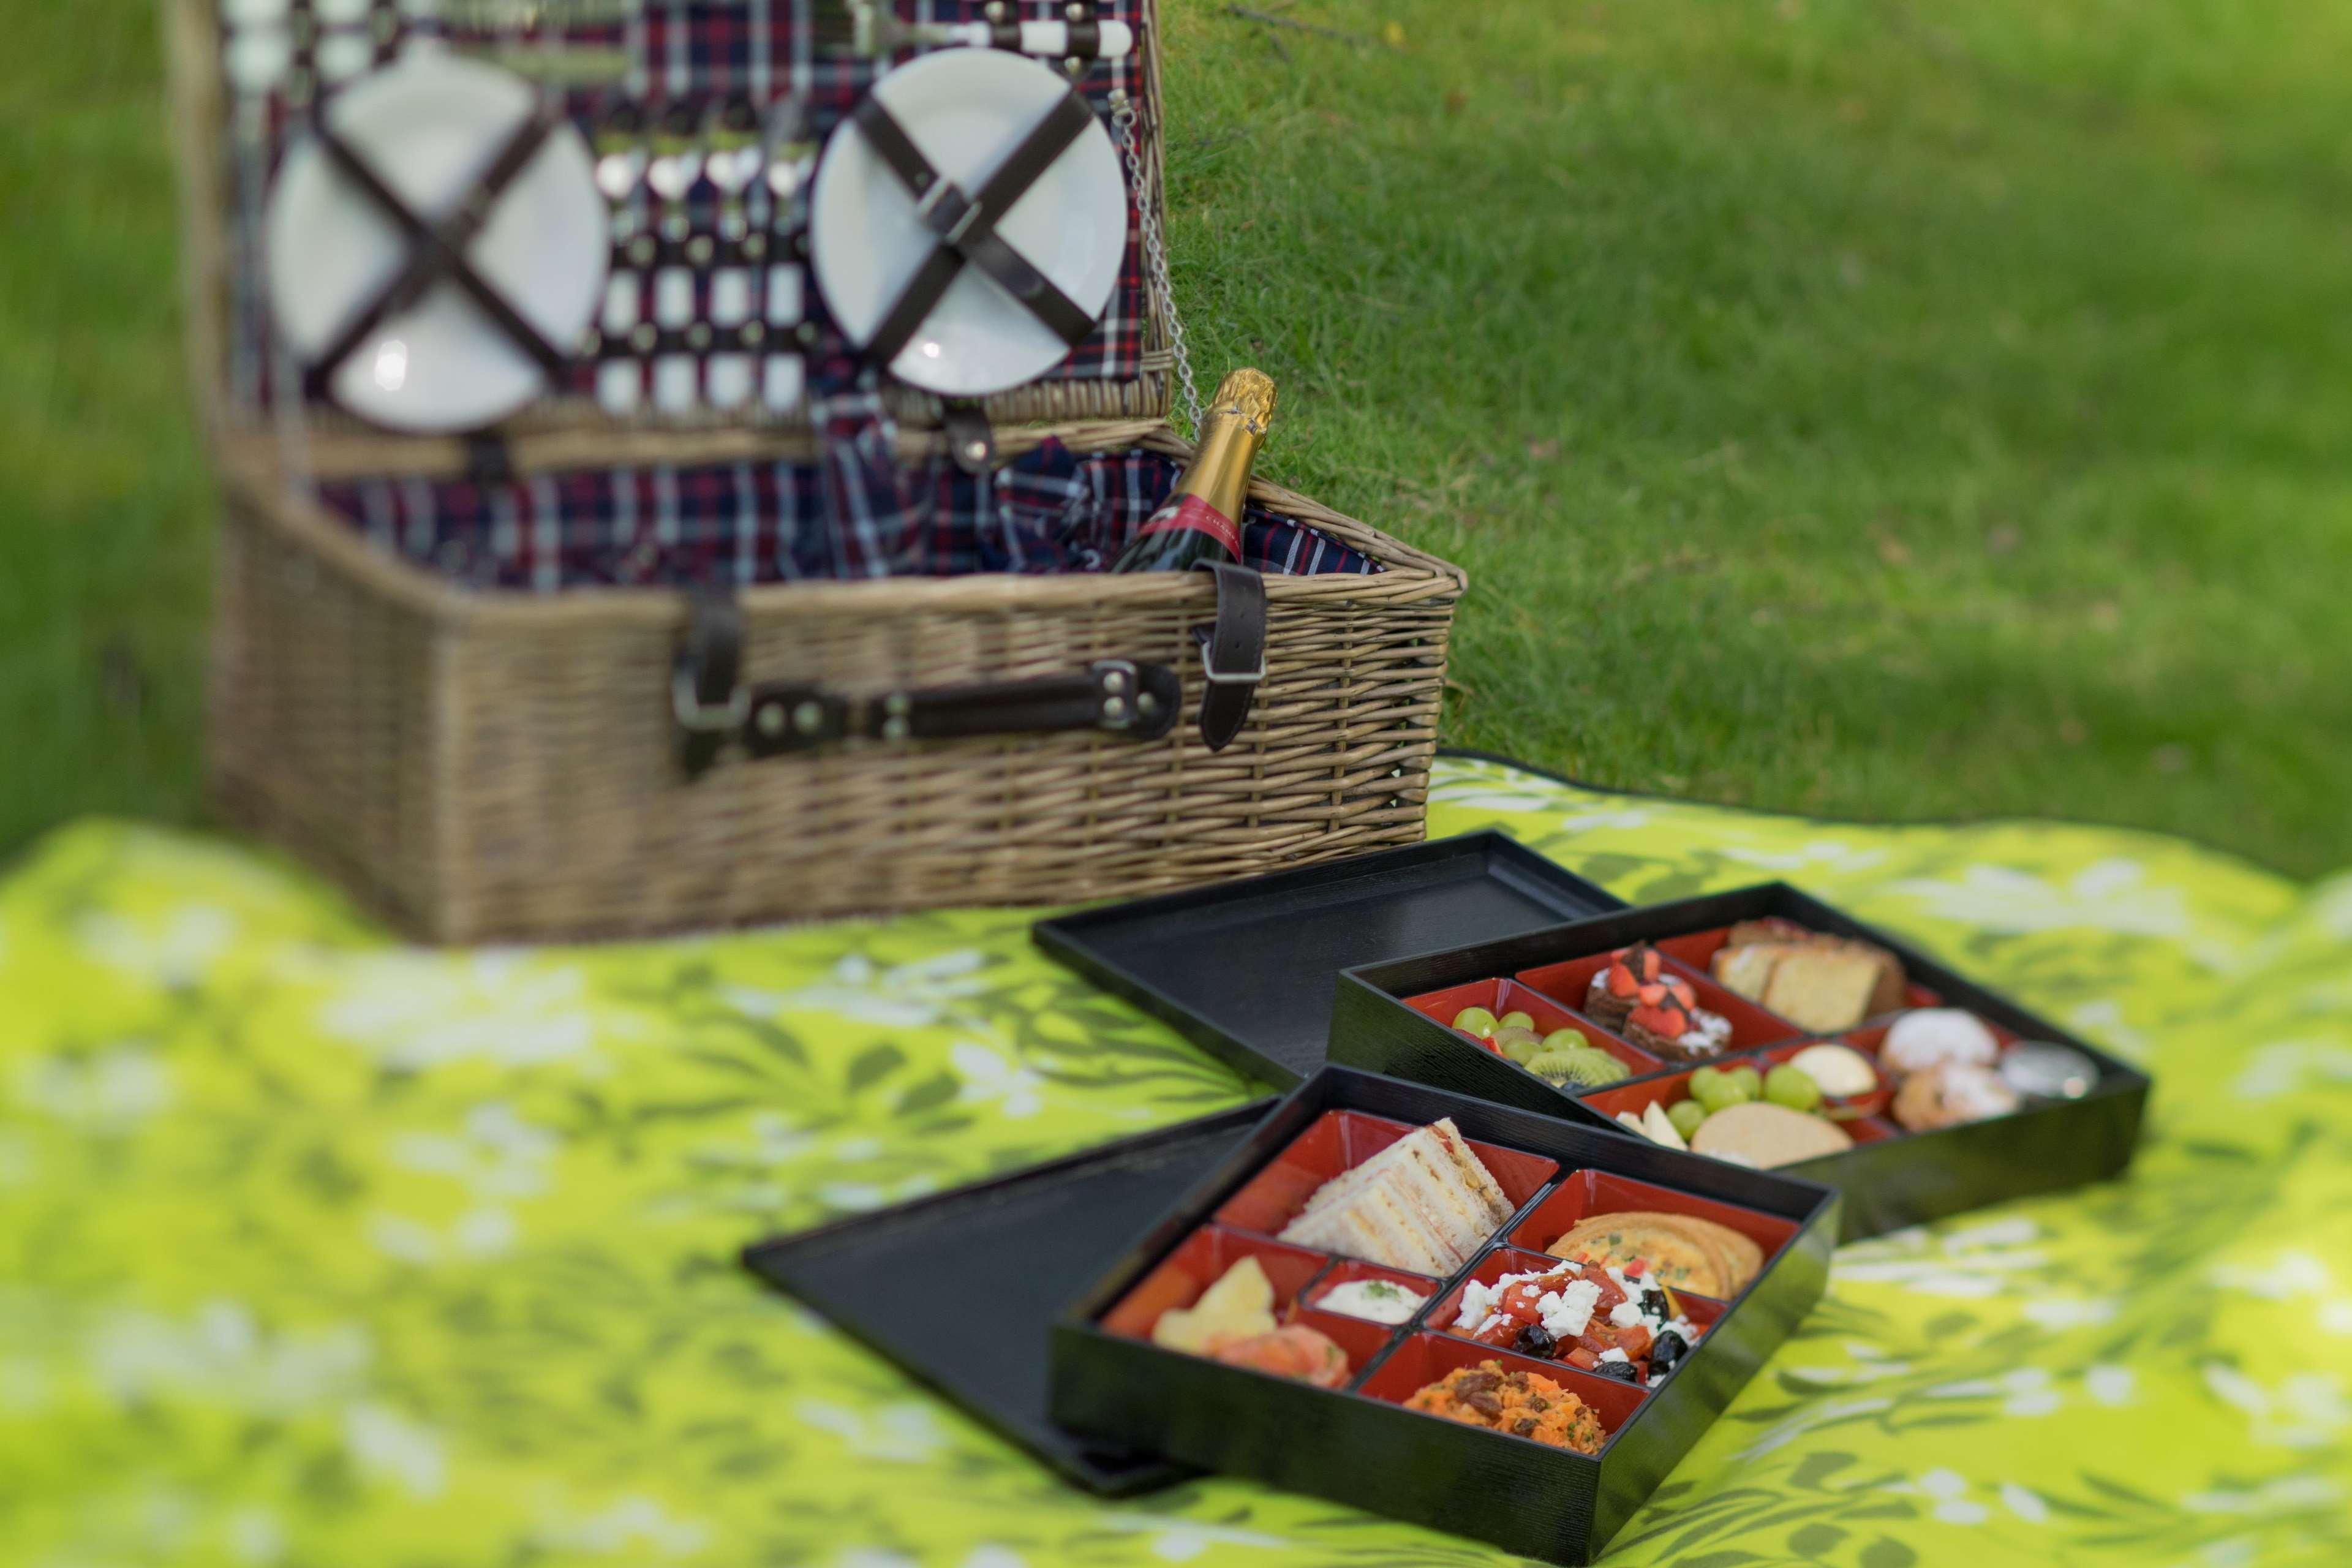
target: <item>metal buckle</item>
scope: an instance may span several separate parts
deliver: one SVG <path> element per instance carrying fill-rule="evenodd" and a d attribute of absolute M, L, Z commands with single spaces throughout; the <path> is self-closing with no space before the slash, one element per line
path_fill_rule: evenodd
<path fill-rule="evenodd" d="M 1211 662 L 1211 639 L 1204 638 L 1198 644 L 1203 677 L 1212 685 L 1234 685 L 1255 684 L 1263 680 L 1266 672 L 1265 656 L 1262 647 L 1259 666 L 1252 672 L 1219 672 Z"/>
<path fill-rule="evenodd" d="M 916 203 L 915 215 L 927 227 L 932 227 L 932 212 L 950 196 L 962 203 L 960 214 L 953 224 L 940 236 L 944 243 L 952 246 L 961 240 L 979 216 L 978 205 L 963 195 L 952 181 L 936 174 Z"/>
<path fill-rule="evenodd" d="M 702 703 L 695 692 L 692 672 L 681 663 L 674 671 L 672 693 L 674 719 L 682 729 L 692 733 L 726 733 L 740 728 L 749 713 L 751 700 L 749 689 L 740 684 L 733 689 L 724 708 Z"/>

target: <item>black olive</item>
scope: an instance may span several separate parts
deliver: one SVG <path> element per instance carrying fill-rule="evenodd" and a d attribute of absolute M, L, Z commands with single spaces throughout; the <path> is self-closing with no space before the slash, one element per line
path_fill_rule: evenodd
<path fill-rule="evenodd" d="M 1604 1361 L 1597 1363 L 1592 1370 L 1599 1375 L 1627 1384 L 1639 1382 L 1639 1375 L 1635 1368 L 1630 1361 Z"/>
<path fill-rule="evenodd" d="M 1654 1339 L 1648 1352 L 1653 1371 L 1664 1372 L 1677 1363 L 1687 1352 L 1687 1343 L 1678 1332 L 1670 1330 L 1660 1332 Z"/>
<path fill-rule="evenodd" d="M 1549 1359 L 1558 1355 L 1558 1342 L 1555 1337 L 1540 1321 L 1528 1323 L 1522 1331 L 1513 1348 L 1528 1355 Z"/>
<path fill-rule="evenodd" d="M 1650 1317 L 1663 1322 L 1671 1320 L 1674 1314 L 1667 1299 L 1663 1291 L 1652 1289 L 1643 1296 L 1641 1304 L 1642 1310 Z"/>

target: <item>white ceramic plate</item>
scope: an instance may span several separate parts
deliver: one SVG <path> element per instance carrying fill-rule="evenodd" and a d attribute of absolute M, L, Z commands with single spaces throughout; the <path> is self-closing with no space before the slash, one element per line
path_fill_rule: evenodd
<path fill-rule="evenodd" d="M 817 281 L 836 321 L 856 343 L 866 343 L 937 242 L 915 215 L 916 200 L 851 123 L 844 122 L 828 142 L 814 186 L 811 211 L 812 260 Z M 1069 88 L 1054 69 L 1020 55 L 987 48 L 952 48 L 924 55 L 882 77 L 874 90 L 935 169 L 972 195 Z M 997 225 L 997 233 L 1090 316 L 1100 317 L 1118 279 L 1126 240 L 1126 192 L 1117 153 L 1098 120 L 1088 126 Z M 1069 345 L 984 274 L 967 264 L 889 368 L 900 380 L 946 396 L 980 396 L 1032 381 L 1068 356 Z"/>
<path fill-rule="evenodd" d="M 422 216 L 436 218 L 463 196 L 535 105 L 532 88 L 516 77 L 479 62 L 417 54 L 340 92 L 328 110 L 337 132 Z M 509 415 L 545 390 L 546 376 L 538 362 L 507 337 L 459 286 L 445 277 L 410 310 L 387 319 L 337 371 L 331 386 L 340 405 L 376 424 L 421 433 L 477 428 Z M 590 154 L 575 128 L 559 125 L 520 175 L 507 186 L 467 255 L 482 277 L 552 343 L 568 352 L 585 331 L 601 300 L 609 245 L 607 208 L 594 184 Z M 270 300 L 278 329 L 306 363 L 331 344 L 344 323 L 397 273 L 410 249 L 391 218 L 335 170 L 314 142 L 291 153 L 272 190 L 265 233 Z"/>

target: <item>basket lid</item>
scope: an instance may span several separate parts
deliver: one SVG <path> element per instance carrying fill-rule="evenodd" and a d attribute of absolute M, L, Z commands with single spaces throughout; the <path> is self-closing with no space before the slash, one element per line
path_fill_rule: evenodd
<path fill-rule="evenodd" d="M 354 393 L 351 356 L 383 346 L 359 329 L 439 313 L 462 319 L 519 393 L 486 422 L 495 432 L 613 464 L 667 461 L 685 454 L 782 455 L 809 449 L 814 411 L 850 396 L 876 402 L 904 424 L 1129 421 L 1166 415 L 1171 365 L 1164 273 L 1155 282 L 1143 239 L 1160 217 L 1156 0 L 931 0 L 925 25 L 1007 50 L 966 60 L 1032 87 L 1047 70 L 1071 84 L 1058 129 L 1078 152 L 1043 157 L 1085 166 L 1098 203 L 1114 165 L 1123 199 L 1124 247 L 1110 277 L 1070 283 L 1085 316 L 1058 318 L 1064 353 L 1024 383 L 966 400 L 919 389 L 876 363 L 877 301 L 821 282 L 808 237 L 814 153 L 866 107 L 888 100 L 942 166 L 958 161 L 923 118 L 939 92 L 875 94 L 888 69 L 938 59 L 892 11 L 842 0 L 739 0 L 726 6 L 657 6 L 631 0 L 169 0 L 174 92 L 180 113 L 194 368 L 215 443 L 244 466 L 298 464 L 320 475 L 446 469 L 472 437 L 397 426 L 402 410 Z M 435 184 L 371 152 L 368 129 L 431 111 L 383 103 L 394 79 L 441 61 L 522 87 L 510 115 L 486 110 L 478 151 Z M 577 211 L 576 188 L 551 206 L 521 188 L 568 159 L 571 176 L 592 170 L 611 221 L 565 229 L 604 252 L 569 317 L 547 299 L 582 287 L 484 254 L 489 231 L 529 226 L 510 212 Z M 980 254 L 996 216 L 1018 240 L 1011 202 L 1001 200 L 925 260 L 957 274 L 950 300 L 1021 282 L 1022 258 Z M 311 273 L 320 252 L 367 225 L 373 254 L 344 258 L 340 283 L 299 313 L 270 294 L 272 238 Z M 929 205 L 987 205 L 986 188 L 1023 151 L 1020 140 L 924 193 Z M 893 121 L 855 137 L 870 165 Z M 450 228 L 477 192 L 479 225 Z"/>

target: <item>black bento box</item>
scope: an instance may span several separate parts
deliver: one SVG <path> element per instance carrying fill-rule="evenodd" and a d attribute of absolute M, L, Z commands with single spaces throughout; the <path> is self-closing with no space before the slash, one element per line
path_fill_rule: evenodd
<path fill-rule="evenodd" d="M 1836 1194 L 1817 1184 L 1710 1161 L 1592 1127 L 1345 1068 L 1326 1068 L 1282 1101 L 1219 1165 L 1114 1260 L 1052 1329 L 1051 1412 L 1059 1426 L 1128 1447 L 1350 1504 L 1555 1562 L 1581 1563 L 1595 1556 L 1819 1300 L 1838 1228 Z M 1765 1254 L 1761 1270 L 1727 1302 L 1681 1298 L 1699 1338 L 1655 1387 L 1646 1388 L 1476 1342 L 1446 1331 L 1468 1281 L 1552 1262 L 1537 1255 L 1580 1218 L 1654 1209 L 1711 1219 L 1746 1234 Z M 1395 1328 L 1319 1310 L 1311 1302 L 1335 1279 L 1415 1277 L 1276 1241 L 1272 1235 L 1316 1186 L 1420 1126 L 1450 1116 L 1517 1207 L 1465 1268 L 1417 1287 L 1431 1297 L 1412 1321 Z M 1257 1257 L 1276 1288 L 1276 1317 L 1318 1329 L 1348 1352 L 1351 1373 L 1340 1388 L 1326 1389 L 1154 1345 L 1148 1333 L 1162 1310 L 1187 1305 L 1241 1256 Z M 1608 1437 L 1594 1456 L 1406 1408 L 1403 1400 L 1448 1372 L 1488 1360 L 1551 1378 L 1597 1412 Z"/>
<path fill-rule="evenodd" d="M 1886 1077 L 1874 1104 L 1849 1106 L 1853 1148 L 1782 1168 L 1842 1190 L 1844 1240 L 1864 1237 L 1994 1203 L 2074 1187 L 2122 1173 L 2132 1158 L 2151 1080 L 2145 1075 L 1898 942 L 1783 883 L 1610 913 L 1560 926 L 1351 969 L 1340 976 L 1329 1044 L 1330 1059 L 1489 1100 L 1613 1126 L 1615 1114 L 1684 1098 L 1694 1064 L 1668 1065 L 1582 1015 L 1586 986 L 1611 952 L 1639 942 L 1653 944 L 1693 983 L 1702 1005 L 1732 1020 L 1731 1046 L 1715 1063 L 1771 1066 L 1823 1039 L 1846 1043 L 1874 1059 L 1894 1013 L 1832 1034 L 1811 1034 L 1716 984 L 1708 968 L 1733 923 L 1777 916 L 1823 934 L 1860 938 L 1894 952 L 1908 979 L 1906 1008 L 1935 1005 L 1966 1009 L 1990 1026 L 2003 1050 L 2019 1038 L 2057 1042 L 2084 1053 L 2098 1068 L 2098 1079 L 2080 1099 L 2028 1100 L 2014 1112 L 1932 1131 L 1908 1131 L 1884 1113 Z M 1539 1029 L 1573 1026 L 1633 1069 L 1632 1079 L 1585 1091 L 1557 1088 L 1449 1024 L 1463 1006 L 1528 1010 Z"/>

